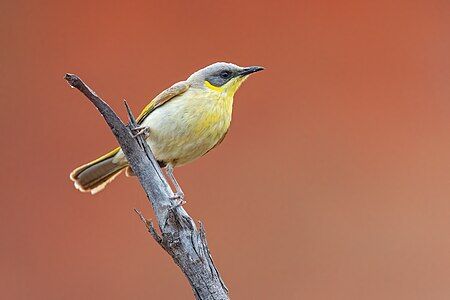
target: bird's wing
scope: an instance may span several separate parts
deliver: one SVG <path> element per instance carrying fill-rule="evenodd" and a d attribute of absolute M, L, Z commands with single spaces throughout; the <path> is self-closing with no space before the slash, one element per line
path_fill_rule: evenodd
<path fill-rule="evenodd" d="M 158 95 L 145 107 L 136 120 L 138 124 L 141 124 L 144 119 L 154 110 L 158 107 L 177 96 L 182 94 L 190 88 L 190 84 L 185 81 L 180 82 L 176 83 L 162 92 Z"/>

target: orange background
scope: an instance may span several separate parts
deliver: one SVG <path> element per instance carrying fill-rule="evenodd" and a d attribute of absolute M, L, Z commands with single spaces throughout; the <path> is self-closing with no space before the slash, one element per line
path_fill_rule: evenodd
<path fill-rule="evenodd" d="M 187 211 L 205 223 L 213 255 L 234 299 L 450 299 L 450 28 L 449 1 L 382 1 L 275 1 L 269 2 L 193 1 L 166 3 L 143 1 L 136 3 L 65 1 L 44 2 L 4 1 L 0 6 L 0 76 L 1 122 L 0 297 L 4 299 L 193 299 L 192 293 L 183 275 L 147 233 L 132 209 L 138 207 L 151 217 L 150 206 L 136 180 L 121 177 L 96 196 L 76 192 L 68 178 L 70 170 L 112 148 L 116 143 L 101 117 L 78 91 L 70 89 L 63 79 L 64 72 L 77 73 L 124 117 L 123 98 L 127 99 L 136 113 L 158 92 L 207 64 L 222 60 L 244 65 L 263 65 L 268 69 L 250 78 L 236 95 L 232 128 L 223 144 L 200 160 L 175 171 L 187 195 Z"/>

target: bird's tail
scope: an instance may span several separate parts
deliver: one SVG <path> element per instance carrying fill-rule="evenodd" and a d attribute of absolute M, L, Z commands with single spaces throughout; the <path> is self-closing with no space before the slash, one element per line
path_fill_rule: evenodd
<path fill-rule="evenodd" d="M 70 173 L 70 178 L 74 183 L 75 187 L 82 192 L 90 192 L 92 195 L 104 189 L 107 184 L 120 174 L 122 170 L 128 166 L 127 160 L 120 160 L 115 163 L 114 157 L 120 150 L 120 146 L 110 152 L 95 160 L 79 167 Z"/>

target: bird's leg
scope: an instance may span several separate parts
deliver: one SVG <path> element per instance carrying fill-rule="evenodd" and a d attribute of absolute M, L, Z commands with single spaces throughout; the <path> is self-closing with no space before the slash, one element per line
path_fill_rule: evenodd
<path fill-rule="evenodd" d="M 176 191 L 170 198 L 173 199 L 177 199 L 181 202 L 176 206 L 179 206 L 187 202 L 185 201 L 184 200 L 184 194 L 173 173 L 174 169 L 172 165 L 170 164 L 168 164 L 166 168 L 166 171 L 168 176 L 172 182 L 175 187 Z"/>
<path fill-rule="evenodd" d="M 129 129 L 132 131 L 133 135 L 134 139 L 135 138 L 140 135 L 144 134 L 144 137 L 147 138 L 149 136 L 150 132 L 150 128 L 146 126 L 142 126 L 142 125 Z"/>

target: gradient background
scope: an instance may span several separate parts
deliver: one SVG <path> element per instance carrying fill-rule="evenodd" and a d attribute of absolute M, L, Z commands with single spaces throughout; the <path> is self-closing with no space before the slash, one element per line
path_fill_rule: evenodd
<path fill-rule="evenodd" d="M 135 206 L 151 216 L 151 208 L 136 180 L 121 177 L 95 197 L 77 192 L 67 178 L 70 170 L 114 147 L 115 141 L 101 117 L 78 91 L 70 89 L 62 77 L 65 72 L 77 73 L 124 117 L 122 98 L 128 99 L 136 113 L 158 92 L 207 64 L 224 60 L 243 65 L 261 64 L 268 69 L 250 78 L 236 95 L 233 123 L 229 134 L 221 146 L 197 162 L 175 171 L 187 195 L 187 209 L 194 218 L 204 221 L 213 255 L 234 299 L 450 299 L 450 2 L 443 1 L 356 1 L 242 2 L 214 1 L 164 4 L 148 1 L 130 3 L 73 1 L 35 2 L 11 1 L 1 3 L 0 96 L 1 163 L 0 254 L 0 298 L 5 299 L 193 299 L 188 283 L 171 260 L 150 237 L 132 210 Z"/>

